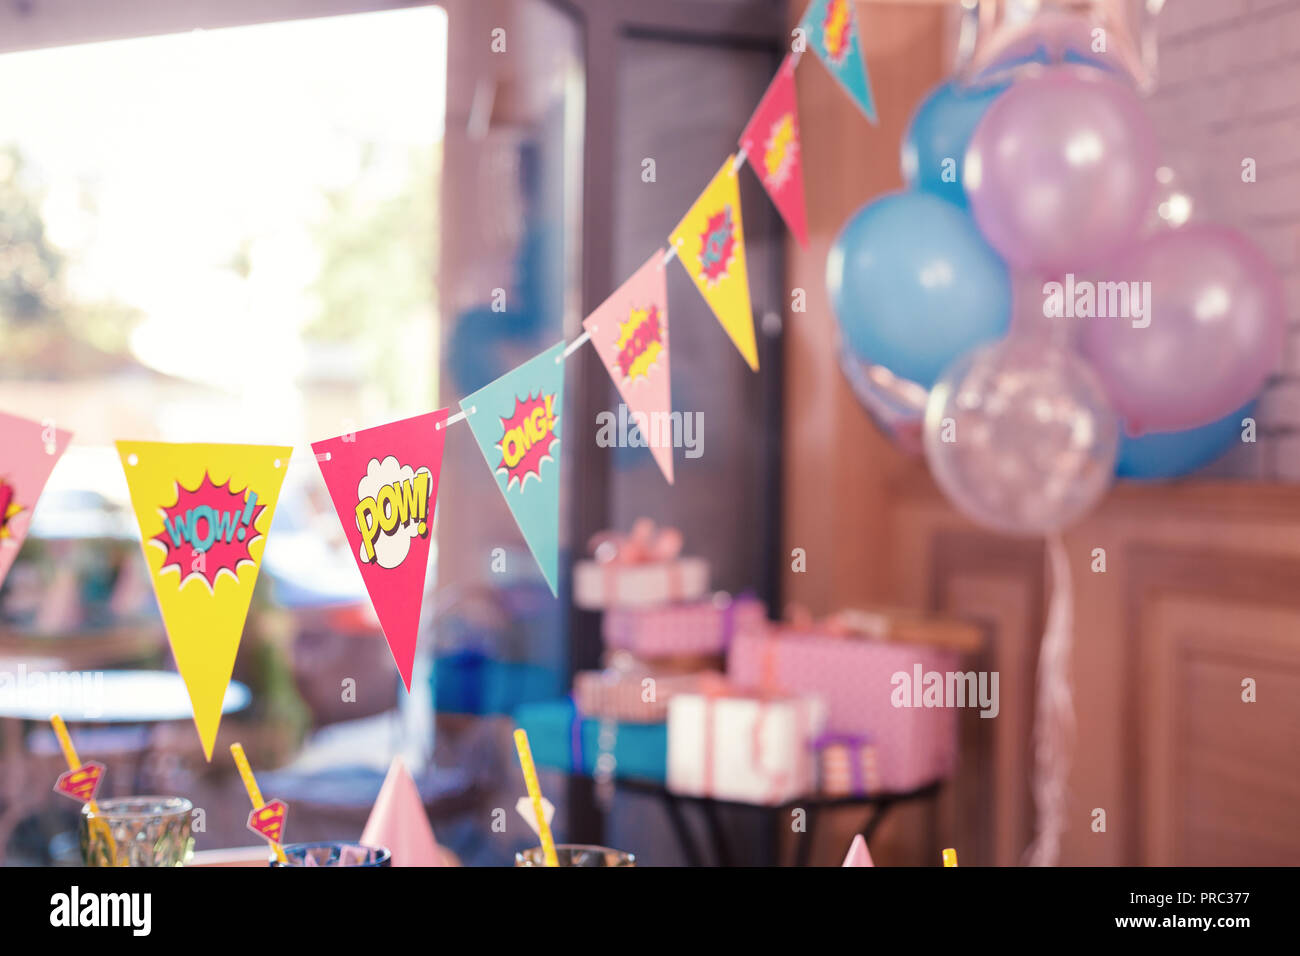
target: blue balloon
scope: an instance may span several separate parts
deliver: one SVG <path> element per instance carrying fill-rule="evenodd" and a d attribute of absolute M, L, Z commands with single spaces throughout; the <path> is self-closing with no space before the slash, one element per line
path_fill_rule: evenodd
<path fill-rule="evenodd" d="M 1117 477 L 1139 480 L 1160 480 L 1184 476 L 1216 460 L 1241 438 L 1243 418 L 1253 417 L 1256 401 L 1252 401 L 1219 420 L 1196 428 L 1174 432 L 1145 434 L 1137 438 L 1121 434 L 1116 470 Z"/>
<path fill-rule="evenodd" d="M 969 215 L 954 205 L 927 193 L 899 192 L 883 196 L 860 209 L 844 226 L 827 257 L 827 281 L 831 302 L 847 347 L 865 362 L 884 366 L 896 375 L 930 388 L 951 361 L 978 345 L 997 340 L 1007 332 L 1012 312 L 1012 290 L 1008 269 L 980 234 Z"/>
<path fill-rule="evenodd" d="M 966 148 L 977 125 L 991 104 L 1011 84 L 1007 83 L 978 87 L 960 86 L 953 80 L 934 88 L 920 104 L 913 116 L 903 139 L 901 165 L 905 182 L 910 186 L 942 197 L 965 209 L 968 203 L 962 180 Z"/>

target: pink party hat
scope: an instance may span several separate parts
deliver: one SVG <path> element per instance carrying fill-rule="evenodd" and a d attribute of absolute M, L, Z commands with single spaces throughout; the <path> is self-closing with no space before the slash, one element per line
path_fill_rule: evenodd
<path fill-rule="evenodd" d="M 390 767 L 362 834 L 361 843 L 370 846 L 386 847 L 390 850 L 392 865 L 397 867 L 444 866 L 445 862 L 424 809 L 417 786 L 400 757 L 395 757 Z"/>
<path fill-rule="evenodd" d="M 873 862 L 864 838 L 861 834 L 856 834 L 843 863 L 842 867 L 874 867 Z"/>

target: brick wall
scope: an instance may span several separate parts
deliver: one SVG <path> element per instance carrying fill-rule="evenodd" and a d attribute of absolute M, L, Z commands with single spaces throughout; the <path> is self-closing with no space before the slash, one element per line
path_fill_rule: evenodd
<path fill-rule="evenodd" d="M 1193 219 L 1204 218 L 1240 228 L 1261 247 L 1283 276 L 1290 332 L 1282 369 L 1268 385 L 1258 410 L 1259 446 L 1242 445 L 1209 471 L 1213 474 L 1300 481 L 1300 50 L 1300 0 L 1168 0 L 1157 22 L 1160 81 L 1148 104 L 1167 164 L 1194 201 Z M 1247 157 L 1256 160 L 1256 182 L 1242 183 L 1242 163 Z"/>

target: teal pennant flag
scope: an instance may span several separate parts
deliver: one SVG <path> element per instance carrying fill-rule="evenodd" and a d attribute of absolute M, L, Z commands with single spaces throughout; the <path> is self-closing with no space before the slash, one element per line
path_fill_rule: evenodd
<path fill-rule="evenodd" d="M 561 412 L 563 405 L 565 341 L 560 342 L 459 402 L 476 440 L 553 595 L 557 592 L 561 442 Z"/>
<path fill-rule="evenodd" d="M 852 0 L 812 0 L 800 24 L 807 38 L 808 45 L 873 124 L 878 121 L 857 28 L 857 19 Z"/>

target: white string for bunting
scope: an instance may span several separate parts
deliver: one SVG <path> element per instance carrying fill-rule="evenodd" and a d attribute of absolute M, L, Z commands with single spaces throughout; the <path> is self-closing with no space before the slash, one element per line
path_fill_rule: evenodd
<path fill-rule="evenodd" d="M 584 332 L 567 345 L 562 354 L 556 357 L 556 364 L 560 364 L 590 340 L 594 327 Z M 438 423 L 435 428 L 439 430 L 465 420 L 477 411 L 476 406 L 459 412 Z M 736 174 L 748 158 L 748 150 L 742 146 L 735 155 L 731 168 L 732 175 Z M 678 245 L 670 242 L 662 258 L 662 264 L 666 265 L 678 256 Z M 792 69 L 798 66 L 804 51 L 792 51 L 789 60 Z"/>
<path fill-rule="evenodd" d="M 591 330 L 586 330 L 566 347 L 563 353 L 557 356 L 555 361 L 557 365 L 560 364 L 585 343 L 591 339 Z"/>

